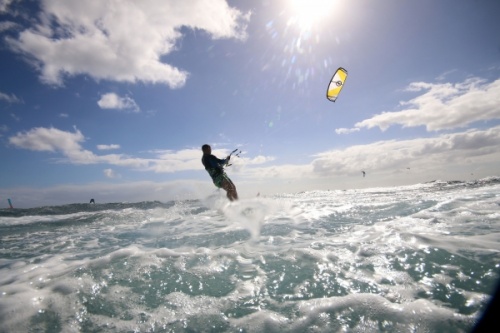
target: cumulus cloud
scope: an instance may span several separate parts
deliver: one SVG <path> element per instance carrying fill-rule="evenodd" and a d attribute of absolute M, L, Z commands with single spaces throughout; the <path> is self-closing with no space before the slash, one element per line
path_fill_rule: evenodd
<path fill-rule="evenodd" d="M 184 85 L 188 75 L 186 71 L 161 61 L 162 57 L 175 50 L 177 41 L 182 37 L 180 28 L 185 27 L 205 31 L 210 38 L 229 38 L 244 39 L 246 35 L 246 25 L 249 19 L 249 15 L 229 6 L 226 0 L 187 0 L 183 1 L 167 0 L 145 0 L 141 1 L 129 0 L 83 0 L 42 0 L 42 11 L 37 24 L 26 29 L 20 33 L 17 39 L 7 38 L 8 43 L 14 51 L 27 55 L 35 61 L 39 69 L 42 82 L 54 85 L 62 85 L 65 76 L 72 76 L 84 74 L 99 80 L 103 79 L 121 82 L 140 82 L 165 84 L 172 88 L 177 88 Z"/>
<path fill-rule="evenodd" d="M 202 154 L 200 149 L 185 149 L 177 151 L 165 150 L 152 151 L 153 158 L 138 158 L 129 156 L 122 154 L 112 154 L 98 155 L 89 150 L 84 149 L 82 145 L 85 141 L 84 135 L 77 129 L 73 132 L 64 131 L 54 128 L 48 128 L 38 127 L 25 132 L 20 132 L 9 138 L 9 143 L 16 147 L 34 151 L 58 153 L 64 157 L 59 159 L 60 162 L 76 164 L 106 164 L 125 167 L 129 167 L 134 169 L 159 173 L 169 173 L 190 170 L 202 170 L 201 157 Z M 100 150 L 119 149 L 119 145 L 114 144 L 110 145 L 99 145 L 96 147 Z M 224 156 L 229 153 L 225 150 L 215 150 L 214 153 Z"/>
<path fill-rule="evenodd" d="M 134 100 L 127 96 L 121 97 L 114 93 L 107 93 L 103 94 L 98 102 L 99 107 L 103 109 L 131 110 L 134 112 L 139 112 L 140 109 Z"/>
<path fill-rule="evenodd" d="M 80 143 L 86 140 L 83 135 L 77 128 L 74 132 L 68 132 L 53 128 L 34 128 L 28 132 L 18 133 L 9 139 L 10 143 L 17 147 L 35 151 L 46 151 L 53 152 L 58 151 L 69 152 L 76 151 L 81 149 Z"/>
<path fill-rule="evenodd" d="M 410 84 L 407 90 L 413 92 L 425 92 L 415 98 L 400 104 L 406 109 L 395 112 L 384 112 L 373 117 L 354 124 L 358 128 L 369 128 L 378 127 L 383 131 L 392 126 L 397 124 L 407 127 L 425 126 L 428 131 L 436 131 L 448 129 L 463 128 L 475 122 L 496 119 L 500 119 L 500 80 L 488 83 L 481 79 L 473 78 L 457 84 L 445 83 L 436 84 L 420 82 Z"/>
<path fill-rule="evenodd" d="M 440 166 L 444 168 L 452 168 L 458 164 L 474 163 L 481 162 L 489 163 L 500 160 L 500 127 L 495 127 L 487 130 L 470 130 L 465 132 L 443 135 L 433 138 L 422 138 L 410 140 L 398 140 L 381 141 L 370 144 L 352 146 L 343 150 L 336 150 L 318 154 L 312 164 L 314 173 L 320 176 L 324 176 L 340 174 L 357 174 L 361 170 L 373 170 L 379 172 L 383 172 L 389 169 L 394 170 L 417 166 L 424 169 Z"/>
<path fill-rule="evenodd" d="M 257 156 L 253 158 L 239 157 L 232 158 L 233 166 L 228 170 L 241 180 L 258 181 L 291 181 L 307 185 L 314 181 L 323 183 L 322 179 L 358 176 L 363 169 L 369 174 L 388 175 L 395 172 L 403 172 L 409 168 L 431 175 L 438 169 L 451 175 L 453 170 L 481 167 L 487 175 L 494 175 L 497 171 L 497 166 L 500 159 L 500 126 L 483 130 L 473 129 L 458 133 L 440 135 L 435 137 L 406 140 L 389 140 L 354 146 L 343 149 L 322 152 L 312 156 L 311 161 L 301 164 L 275 164 L 264 166 L 267 162 L 275 160 L 271 157 Z M 202 171 L 200 148 L 151 151 L 152 158 L 138 158 L 120 154 L 111 154 L 99 155 L 83 148 L 85 137 L 78 129 L 68 132 L 53 128 L 35 128 L 30 131 L 19 133 L 9 138 L 10 144 L 16 147 L 36 151 L 58 153 L 64 157 L 61 161 L 76 164 L 104 164 L 160 173 L 171 173 L 194 170 Z M 220 157 L 228 156 L 230 150 L 216 149 L 214 155 Z M 104 172 L 107 177 L 119 177 L 112 168 L 107 168 Z M 99 145 L 105 150 L 119 145 Z"/>
<path fill-rule="evenodd" d="M 81 145 L 86 139 L 79 130 L 75 128 L 75 132 L 70 132 L 64 131 L 54 128 L 46 128 L 38 127 L 26 132 L 21 132 L 9 138 L 9 143 L 16 147 L 36 151 L 44 151 L 63 154 L 64 158 L 60 161 L 76 164 L 91 164 L 106 163 L 114 165 L 126 166 L 136 168 L 146 168 L 150 162 L 148 159 L 133 158 L 123 155 L 114 154 L 102 155 L 97 155 L 90 151 L 83 148 Z"/>
<path fill-rule="evenodd" d="M 281 183 L 299 189 L 326 188 L 343 186 L 352 187 L 353 183 L 348 180 L 361 179 L 368 182 L 376 179 L 377 185 L 392 184 L 398 179 L 409 182 L 426 181 L 438 178 L 440 174 L 446 177 L 468 174 L 479 169 L 484 176 L 495 175 L 498 171 L 498 162 L 500 158 L 500 126 L 484 130 L 474 129 L 459 133 L 447 134 L 434 137 L 405 140 L 387 140 L 340 149 L 322 152 L 312 156 L 310 161 L 300 164 L 273 164 L 266 166 L 266 162 L 272 161 L 273 157 L 259 156 L 253 158 L 235 157 L 233 166 L 228 170 L 235 181 L 248 187 L 269 185 Z M 110 166 L 103 170 L 105 176 L 111 178 L 121 178 L 111 166 L 116 166 L 159 173 L 170 173 L 194 170 L 202 172 L 200 149 L 164 150 L 151 151 L 152 158 L 136 158 L 121 154 L 111 154 L 99 155 L 82 148 L 86 138 L 78 129 L 68 132 L 53 128 L 35 128 L 30 131 L 19 133 L 9 138 L 10 144 L 16 147 L 35 151 L 57 153 L 63 156 L 62 161 L 75 164 L 102 164 Z M 220 157 L 227 156 L 230 150 L 216 149 L 213 154 Z M 360 170 L 366 170 L 367 178 L 360 177 Z M 410 168 L 412 173 L 411 179 L 407 179 Z M 108 147 L 114 145 L 102 145 Z"/>
<path fill-rule="evenodd" d="M 341 183 L 350 177 L 359 178 L 363 169 L 370 175 L 377 175 L 376 183 L 380 185 L 395 182 L 395 176 L 407 173 L 412 170 L 413 175 L 418 174 L 421 180 L 430 180 L 440 176 L 448 176 L 469 174 L 471 170 L 479 168 L 484 172 L 483 176 L 497 175 L 500 156 L 500 125 L 486 130 L 475 129 L 458 133 L 442 135 L 431 138 L 421 138 L 406 140 L 387 140 L 340 149 L 322 152 L 313 156 L 310 162 L 302 164 L 285 164 L 243 168 L 239 174 L 240 179 L 270 182 L 279 180 L 290 181 L 294 184 L 303 184 L 304 189 L 315 182 L 316 188 L 326 186 L 325 179 L 336 179 L 331 186 Z M 416 178 L 410 180 L 416 182 Z"/>
<path fill-rule="evenodd" d="M 137 170 L 150 171 L 157 173 L 171 173 L 183 171 L 195 170 L 199 171 L 204 169 L 201 162 L 202 153 L 199 148 L 184 149 L 176 151 L 170 150 L 159 150 L 151 151 L 152 158 L 137 158 L 122 154 L 108 154 L 100 155 L 88 150 L 84 149 L 82 145 L 85 141 L 85 137 L 79 130 L 75 128 L 74 132 L 65 131 L 54 128 L 48 128 L 38 127 L 25 132 L 20 132 L 9 138 L 10 144 L 18 148 L 26 149 L 34 151 L 58 153 L 64 157 L 58 159 L 59 162 L 78 164 L 105 164 L 124 167 L 129 167 Z M 232 171 L 239 171 L 243 165 L 253 165 L 262 164 L 273 160 L 275 158 L 263 156 L 257 156 L 253 158 L 234 157 Z M 116 144 L 102 145 L 97 145 L 97 149 L 101 151 L 119 149 L 120 145 Z M 213 154 L 222 158 L 228 155 L 230 151 L 226 149 L 214 149 Z M 112 175 L 111 171 L 106 171 L 108 175 Z"/>

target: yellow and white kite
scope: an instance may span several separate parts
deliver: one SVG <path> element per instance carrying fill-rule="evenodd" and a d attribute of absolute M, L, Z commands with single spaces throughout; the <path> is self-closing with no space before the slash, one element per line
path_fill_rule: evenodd
<path fill-rule="evenodd" d="M 347 77 L 347 70 L 341 67 L 340 66 L 334 74 L 329 84 L 327 91 L 327 99 L 333 102 L 335 102 L 343 87 L 346 79 Z"/>

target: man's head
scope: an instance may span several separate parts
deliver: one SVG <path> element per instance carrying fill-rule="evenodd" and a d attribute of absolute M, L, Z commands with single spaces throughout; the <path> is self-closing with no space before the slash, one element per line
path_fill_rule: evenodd
<path fill-rule="evenodd" d="M 211 154 L 211 148 L 208 144 L 204 144 L 202 147 L 202 150 L 204 154 Z"/>

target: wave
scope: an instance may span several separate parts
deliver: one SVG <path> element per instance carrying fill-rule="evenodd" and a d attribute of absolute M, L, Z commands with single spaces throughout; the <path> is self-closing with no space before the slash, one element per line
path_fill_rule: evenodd
<path fill-rule="evenodd" d="M 117 211 L 127 209 L 148 210 L 158 208 L 171 208 L 175 203 L 175 201 L 164 202 L 156 201 L 143 201 L 145 202 L 129 203 L 124 202 L 120 203 L 86 204 L 78 203 L 56 206 L 47 206 L 24 209 L 0 209 L 0 217 L 13 217 L 36 216 L 46 216 L 65 215 L 86 212 L 96 212 L 113 210 Z"/>
<path fill-rule="evenodd" d="M 77 203 L 55 206 L 45 206 L 32 208 L 0 209 L 0 217 L 10 217 L 14 218 L 32 216 L 50 216 L 67 215 L 87 212 L 92 213 L 106 211 L 121 211 L 126 209 L 147 210 L 160 208 L 167 209 L 175 205 L 179 201 L 169 201 L 165 202 L 157 201 L 145 201 L 133 203 L 125 202 L 88 204 L 90 203 Z M 411 191 L 417 188 L 422 190 L 425 188 L 429 191 L 451 190 L 460 187 L 485 187 L 500 184 L 500 177 L 496 176 L 493 176 L 480 179 L 466 181 L 460 180 L 452 180 L 448 181 L 438 180 L 434 180 L 423 183 L 412 185 L 393 187 L 385 187 L 361 189 L 351 190 L 358 192 L 368 192 L 373 194 L 374 191 L 393 192 L 399 192 L 403 190 L 407 190 Z M 316 195 L 323 196 L 325 191 L 315 190 L 317 191 L 305 191 L 297 193 L 282 193 L 274 196 L 278 198 L 291 197 L 310 197 Z M 190 203 L 200 203 L 200 200 L 184 200 L 181 202 Z M 345 190 L 328 191 L 326 192 L 341 193 L 347 191 Z"/>
<path fill-rule="evenodd" d="M 301 332 L 314 330 L 333 332 L 345 330 L 374 332 L 383 331 L 467 331 L 483 309 L 498 279 L 499 241 L 500 234 L 498 196 L 500 178 L 491 177 L 474 182 L 442 181 L 407 186 L 338 191 L 315 191 L 246 199 L 229 203 L 222 193 L 201 200 L 151 201 L 134 203 L 76 204 L 16 210 L 19 217 L 0 217 L 0 284 L 2 288 L 0 319 L 4 331 L 127 331 L 207 331 L 206 323 L 210 323 L 212 331 L 227 332 L 244 331 Z"/>

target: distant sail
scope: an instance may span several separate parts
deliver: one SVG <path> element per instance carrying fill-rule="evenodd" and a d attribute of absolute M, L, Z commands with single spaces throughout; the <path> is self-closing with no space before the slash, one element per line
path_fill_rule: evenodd
<path fill-rule="evenodd" d="M 333 102 L 335 102 L 343 87 L 346 79 L 347 77 L 347 70 L 341 67 L 340 66 L 334 74 L 329 84 L 327 91 L 327 99 Z"/>

